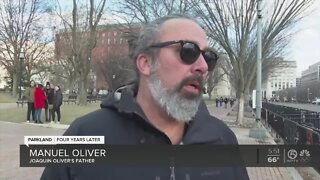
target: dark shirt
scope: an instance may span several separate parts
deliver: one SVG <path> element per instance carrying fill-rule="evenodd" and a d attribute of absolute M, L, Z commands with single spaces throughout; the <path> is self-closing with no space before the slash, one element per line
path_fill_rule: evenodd
<path fill-rule="evenodd" d="M 156 144 L 171 145 L 171 141 L 167 135 L 152 125 L 146 117 L 139 105 L 137 103 L 131 90 L 127 89 L 122 92 L 120 99 L 111 92 L 107 98 L 101 105 L 101 109 L 81 117 L 74 121 L 64 135 L 94 135 L 105 136 L 106 144 Z M 72 179 L 83 180 L 87 179 L 104 180 L 153 180 L 151 179 L 168 180 L 174 174 L 175 180 L 184 180 L 187 178 L 191 180 L 217 179 L 226 180 L 245 180 L 249 178 L 245 167 L 176 167 L 174 171 L 169 167 L 103 167 L 99 166 L 93 167 L 77 166 L 79 167 L 46 167 L 41 178 L 43 180 L 67 180 Z M 216 145 L 229 144 L 237 144 L 237 140 L 233 132 L 220 120 L 210 115 L 203 100 L 199 107 L 199 110 L 194 119 L 190 122 L 182 139 L 183 145 L 200 144 L 212 144 Z"/>

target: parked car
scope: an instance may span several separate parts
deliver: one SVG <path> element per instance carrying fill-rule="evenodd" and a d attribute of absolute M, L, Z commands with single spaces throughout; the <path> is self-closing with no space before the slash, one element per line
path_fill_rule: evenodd
<path fill-rule="evenodd" d="M 312 104 L 320 105 L 320 98 L 316 98 L 313 102 L 312 100 Z"/>

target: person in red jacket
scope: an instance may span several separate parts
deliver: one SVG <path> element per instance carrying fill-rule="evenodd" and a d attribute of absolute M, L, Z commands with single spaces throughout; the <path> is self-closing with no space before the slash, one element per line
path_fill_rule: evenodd
<path fill-rule="evenodd" d="M 38 85 L 34 92 L 34 98 L 35 114 L 35 123 L 42 123 L 42 121 L 40 120 L 42 108 L 46 107 L 45 106 L 45 102 L 46 98 L 45 94 L 43 90 L 43 86 L 42 84 L 38 84 Z"/>

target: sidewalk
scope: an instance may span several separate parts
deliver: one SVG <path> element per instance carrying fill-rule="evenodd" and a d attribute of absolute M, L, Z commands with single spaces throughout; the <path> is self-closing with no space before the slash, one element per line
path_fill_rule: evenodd
<path fill-rule="evenodd" d="M 31 126 L 35 126 L 40 127 L 50 128 L 59 129 L 66 130 L 70 125 L 63 124 L 51 123 L 46 123 L 46 122 L 42 124 L 37 124 L 32 122 L 28 123 L 29 122 L 23 122 L 25 123 L 21 123 L 23 124 Z"/>
<path fill-rule="evenodd" d="M 17 107 L 17 104 L 15 103 L 0 103 L 0 109 L 8 109 Z"/>
<path fill-rule="evenodd" d="M 28 125 L 21 123 L 16 123 L 6 122 L 0 121 L 0 157 L 1 161 L 0 166 L 0 180 L 32 180 L 39 179 L 43 171 L 44 167 L 20 167 L 20 147 L 19 145 L 24 143 L 24 136 L 31 135 L 62 135 L 66 131 L 62 129 L 52 128 L 45 128 L 33 125 Z"/>
<path fill-rule="evenodd" d="M 227 109 L 223 107 L 215 107 L 215 104 L 207 107 L 212 115 L 224 121 L 231 129 L 235 134 L 238 140 L 239 144 L 276 144 L 274 140 L 270 134 L 266 130 L 268 138 L 262 143 L 253 138 L 249 137 L 249 134 L 250 128 L 241 128 L 234 125 L 236 117 L 228 116 L 227 115 L 231 110 L 230 106 L 228 109 Z M 251 180 L 301 180 L 305 178 L 302 178 L 298 171 L 295 168 L 291 167 L 247 167 L 247 169 L 249 176 Z M 310 176 L 312 177 L 308 177 L 308 179 L 312 180 L 314 176 Z M 255 121 L 254 119 L 251 120 Z"/>

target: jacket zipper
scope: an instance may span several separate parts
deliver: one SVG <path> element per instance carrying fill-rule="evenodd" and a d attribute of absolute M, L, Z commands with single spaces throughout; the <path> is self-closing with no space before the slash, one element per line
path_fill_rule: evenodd
<path fill-rule="evenodd" d="M 170 161 L 170 169 L 171 171 L 170 180 L 175 180 L 175 170 L 174 167 L 175 169 L 174 165 L 174 161 L 173 156 Z"/>

